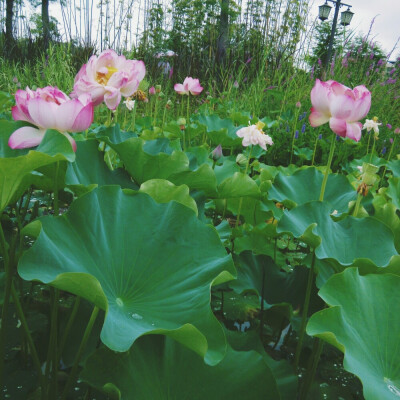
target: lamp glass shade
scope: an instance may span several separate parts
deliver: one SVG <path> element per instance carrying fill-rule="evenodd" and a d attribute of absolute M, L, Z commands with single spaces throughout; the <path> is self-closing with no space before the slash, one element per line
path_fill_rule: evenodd
<path fill-rule="evenodd" d="M 346 26 L 348 26 L 350 23 L 354 14 L 354 13 L 350 11 L 350 9 L 347 10 L 342 12 L 341 15 L 341 25 Z"/>
<path fill-rule="evenodd" d="M 319 19 L 323 21 L 327 19 L 328 19 L 330 12 L 332 7 L 326 3 L 320 6 L 319 7 Z"/>

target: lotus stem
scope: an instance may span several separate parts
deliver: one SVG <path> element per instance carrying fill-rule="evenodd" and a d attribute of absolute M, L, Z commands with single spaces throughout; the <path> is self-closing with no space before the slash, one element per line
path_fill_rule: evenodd
<path fill-rule="evenodd" d="M 235 225 L 235 228 L 237 228 L 239 224 L 241 208 L 242 208 L 243 198 L 242 196 L 239 201 L 239 204 L 237 217 Z M 246 175 L 249 167 L 251 157 L 253 146 L 251 146 L 250 149 L 249 155 L 248 157 L 246 166 L 244 174 Z"/>
<path fill-rule="evenodd" d="M 390 161 L 394 147 L 395 147 L 397 136 L 395 136 L 391 147 L 389 153 L 387 161 Z M 387 166 L 386 164 L 381 178 L 379 184 L 379 188 L 380 188 L 382 184 L 385 177 L 385 175 L 387 170 Z"/>
<path fill-rule="evenodd" d="M 374 134 L 374 138 L 372 147 L 370 156 L 369 163 L 373 162 L 372 161 L 373 154 L 375 149 L 376 141 L 375 135 Z"/>
<path fill-rule="evenodd" d="M 46 392 L 45 391 L 45 384 L 44 377 L 42 373 L 40 361 L 30 332 L 29 327 L 26 320 L 18 294 L 13 284 L 11 286 L 11 291 L 14 302 L 15 307 L 22 327 L 26 336 L 26 339 L 28 343 L 33 362 L 37 371 L 41 387 L 42 393 Z"/>
<path fill-rule="evenodd" d="M 188 95 L 187 104 L 187 114 L 186 125 L 186 129 L 190 124 L 189 114 L 190 104 L 190 95 Z M 188 147 L 190 147 L 191 143 L 190 144 L 191 139 L 190 141 L 190 134 L 188 130 L 188 138 L 187 136 L 188 142 Z"/>
<path fill-rule="evenodd" d="M 308 371 L 301 389 L 299 400 L 306 400 L 310 388 L 313 382 L 317 368 L 319 362 L 323 347 L 323 342 L 321 339 L 317 338 L 314 343 L 313 350 L 311 356 L 311 363 L 312 361 L 311 367 Z"/>
<path fill-rule="evenodd" d="M 2 323 L 0 330 L 0 391 L 3 387 L 4 377 L 4 359 L 5 349 L 6 331 L 9 301 L 11 292 L 12 280 L 12 272 L 10 266 L 9 259 L 9 255 L 5 238 L 4 232 L 0 220 L 0 243 L 3 257 L 5 272 L 5 287 L 1 318 Z"/>
<path fill-rule="evenodd" d="M 315 261 L 316 257 L 315 250 L 313 252 L 310 270 L 309 269 L 308 279 L 305 298 L 303 307 L 301 324 L 299 334 L 299 338 L 296 349 L 294 362 L 295 370 L 297 371 L 299 363 L 304 338 L 307 319 L 312 287 L 314 275 Z"/>
<path fill-rule="evenodd" d="M 320 196 L 319 197 L 319 201 L 323 201 L 324 197 L 325 190 L 331 165 L 333 157 L 335 146 L 336 140 L 335 136 L 332 136 L 332 138 L 329 155 L 328 157 L 328 161 L 325 172 L 321 188 Z"/>
<path fill-rule="evenodd" d="M 353 214 L 354 217 L 357 217 L 358 215 L 359 210 L 361 201 L 363 196 L 362 195 L 361 193 L 358 193 L 358 196 L 356 202 L 355 208 Z"/>
<path fill-rule="evenodd" d="M 58 185 L 58 178 L 59 166 L 59 162 L 57 161 L 56 165 L 56 169 L 54 181 L 54 204 L 53 206 L 54 210 L 54 214 L 55 216 L 59 216 L 59 210 Z"/>
<path fill-rule="evenodd" d="M 79 367 L 79 363 L 88 340 L 99 311 L 99 309 L 96 305 L 93 310 L 85 331 L 80 345 L 71 371 L 60 400 L 65 400 L 73 383 L 75 382 L 78 368 Z"/>
<path fill-rule="evenodd" d="M 58 351 L 59 352 L 58 357 L 58 364 L 61 360 L 62 354 L 64 348 L 70 331 L 73 323 L 75 319 L 77 312 L 79 308 L 81 298 L 80 297 L 76 297 L 74 304 L 65 329 L 64 328 L 64 333 L 62 337 Z"/>
<path fill-rule="evenodd" d="M 317 135 L 315 142 L 313 153 L 311 166 L 315 165 L 314 164 L 316 152 L 318 141 L 319 140 Z"/>

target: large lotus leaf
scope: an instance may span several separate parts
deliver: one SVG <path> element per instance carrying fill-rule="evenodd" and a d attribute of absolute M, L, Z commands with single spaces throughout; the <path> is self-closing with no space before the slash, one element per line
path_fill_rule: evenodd
<path fill-rule="evenodd" d="M 104 161 L 104 154 L 98 150 L 98 144 L 97 140 L 90 140 L 77 142 L 77 146 L 76 159 L 74 163 L 69 163 L 65 179 L 65 183 L 74 191 L 78 194 L 82 194 L 98 186 L 117 184 L 124 188 L 138 189 L 137 187 L 131 180 L 128 174 L 122 169 L 111 171 Z"/>
<path fill-rule="evenodd" d="M 231 119 L 222 119 L 215 114 L 212 115 L 208 116 L 201 115 L 199 118 L 199 122 L 207 127 L 207 135 L 212 144 L 216 146 L 220 144 L 224 147 L 233 147 L 237 148 L 242 146 L 242 139 L 236 135 L 237 130 L 243 126 L 236 127 Z"/>
<path fill-rule="evenodd" d="M 229 286 L 238 293 L 242 293 L 251 290 L 260 295 L 264 284 L 264 298 L 268 304 L 290 303 L 296 309 L 303 303 L 305 290 L 307 283 L 308 269 L 301 267 L 297 267 L 291 272 L 282 271 L 274 262 L 271 257 L 263 255 L 256 255 L 249 251 L 245 251 L 238 256 L 234 254 L 234 260 L 238 275 L 236 280 L 229 282 Z"/>
<path fill-rule="evenodd" d="M 298 378 L 289 362 L 285 360 L 277 361 L 273 359 L 266 353 L 258 332 L 254 330 L 249 330 L 245 332 L 233 331 L 225 329 L 225 333 L 229 344 L 235 351 L 246 351 L 255 350 L 262 356 L 271 369 L 276 381 L 280 394 L 280 399 L 284 400 L 291 399 L 295 399 L 298 385 Z"/>
<path fill-rule="evenodd" d="M 12 153 L 7 152 L 7 158 L 0 158 L 0 212 L 9 204 L 17 200 L 30 185 L 36 184 L 40 181 L 38 175 L 34 176 L 31 172 L 50 165 L 54 163 L 54 170 L 52 167 L 51 171 L 56 171 L 56 163 L 60 161 L 73 161 L 75 156 L 70 143 L 65 136 L 56 131 L 51 130 L 47 131 L 43 140 L 36 150 L 32 150 L 24 155 L 18 155 L 20 152 Z"/>
<path fill-rule="evenodd" d="M 155 200 L 159 203 L 166 203 L 173 200 L 186 206 L 194 211 L 197 216 L 198 212 L 197 206 L 195 201 L 189 194 L 189 189 L 186 185 L 176 186 L 172 183 L 166 180 L 158 179 L 153 179 L 146 182 L 142 184 L 140 188 L 140 192 L 147 193 Z"/>
<path fill-rule="evenodd" d="M 386 191 L 386 194 L 390 199 L 391 197 L 392 203 L 397 207 L 395 208 L 400 209 L 400 178 L 396 177 L 393 177 L 388 180 L 389 185 Z"/>
<path fill-rule="evenodd" d="M 73 202 L 68 212 L 59 218 L 41 218 L 42 230 L 35 244 L 23 256 L 18 267 L 20 275 L 27 280 L 38 280 L 87 299 L 106 311 L 106 316 L 101 335 L 102 341 L 113 350 L 126 351 L 139 336 L 150 333 L 167 334 L 201 354 L 209 364 L 218 362 L 224 354 L 224 338 L 221 327 L 211 312 L 210 303 L 210 285 L 230 280 L 235 272 L 231 257 L 227 255 L 215 230 L 199 221 L 192 210 L 176 202 L 158 204 L 147 194 L 135 192 L 115 186 L 103 186 L 88 193 Z"/>
<path fill-rule="evenodd" d="M 321 259 L 331 258 L 335 259 L 341 264 L 347 266 L 352 264 L 358 259 L 370 259 L 377 267 L 385 267 L 393 256 L 397 254 L 394 244 L 393 232 L 383 223 L 372 217 L 356 218 L 349 216 L 335 222 L 330 215 L 331 209 L 330 205 L 324 202 L 314 201 L 299 206 L 284 214 L 278 225 L 277 231 L 291 233 L 294 237 L 299 238 L 316 249 L 316 256 Z"/>
<path fill-rule="evenodd" d="M 318 293 L 330 307 L 317 313 L 312 316 L 307 326 L 307 334 L 314 336 L 318 336 L 343 351 L 345 355 L 343 364 L 345 369 L 355 374 L 361 379 L 364 389 L 364 395 L 367 400 L 384 400 L 397 399 L 400 395 L 400 348 L 399 344 L 400 330 L 400 277 L 390 274 L 360 276 L 356 268 L 348 268 L 343 272 L 332 277 Z"/>
<path fill-rule="evenodd" d="M 216 165 L 214 169 L 218 184 L 220 184 L 226 179 L 230 177 L 236 173 L 236 172 L 240 172 L 240 168 L 236 161 L 228 158 L 227 158 L 223 161 L 222 165 Z"/>
<path fill-rule="evenodd" d="M 219 198 L 224 199 L 246 197 L 260 198 L 260 190 L 256 182 L 253 180 L 246 174 L 240 172 L 236 172 L 233 176 L 226 179 L 218 186 L 218 194 Z"/>
<path fill-rule="evenodd" d="M 169 154 L 169 147 L 160 146 L 160 141 L 154 141 L 145 143 L 141 138 L 130 138 L 124 142 L 111 146 L 118 153 L 127 170 L 135 181 L 140 184 L 150 179 L 167 179 L 172 175 L 181 172 L 189 170 L 189 161 L 185 153 L 178 151 L 173 151 Z M 161 142 L 163 145 L 165 142 Z"/>
<path fill-rule="evenodd" d="M 392 171 L 393 176 L 396 177 L 400 177 L 400 160 L 391 160 L 387 162 L 387 169 Z"/>
<path fill-rule="evenodd" d="M 12 157 L 16 157 L 20 155 L 24 155 L 28 153 L 29 149 L 12 149 L 8 146 L 8 142 L 9 138 L 14 131 L 24 126 L 30 125 L 22 121 L 18 121 L 0 120 L 0 158 Z"/>
<path fill-rule="evenodd" d="M 268 193 L 269 198 L 283 203 L 289 201 L 296 205 L 300 205 L 310 201 L 319 199 L 323 178 L 323 174 L 314 167 L 296 171 L 293 175 L 289 176 L 280 173 L 276 176 L 272 186 Z M 344 175 L 329 174 L 327 184 L 324 196 L 324 201 L 328 202 L 331 206 L 332 211 L 336 210 L 340 213 L 347 212 L 349 202 L 354 201 L 357 197 L 357 193 Z"/>
<path fill-rule="evenodd" d="M 185 184 L 192 190 L 203 191 L 207 196 L 212 197 L 216 197 L 217 193 L 217 182 L 215 174 L 211 167 L 206 164 L 202 164 L 198 169 L 192 170 L 184 171 L 172 174 L 168 177 L 168 181 L 169 180 L 177 185 Z"/>
<path fill-rule="evenodd" d="M 398 252 L 400 251 L 400 219 L 397 213 L 397 207 L 391 202 L 387 202 L 386 198 L 380 195 L 376 195 L 373 201 L 373 205 L 375 210 L 374 217 L 386 224 L 392 231 L 394 235 L 395 239 L 394 243 Z"/>
<path fill-rule="evenodd" d="M 233 400 L 252 399 L 269 399 L 276 400 L 280 399 L 275 379 L 269 367 L 261 355 L 254 351 L 235 351 L 229 348 L 225 357 L 218 365 L 212 367 L 204 364 L 203 360 L 194 353 L 168 338 L 160 336 L 146 336 L 141 338 L 136 342 L 128 353 L 116 354 L 105 348 L 100 349 L 89 358 L 80 378 L 99 389 L 118 388 L 113 390 L 119 392 L 122 399 L 147 400 L 151 399 L 164 400 L 176 399 L 211 400 L 229 399 Z"/>
<path fill-rule="evenodd" d="M 119 144 L 132 137 L 137 137 L 136 133 L 121 130 L 119 124 L 115 124 L 115 125 L 107 127 L 103 125 L 98 126 L 93 129 L 89 131 L 89 135 L 93 137 L 92 133 L 98 139 L 105 142 L 109 144 Z"/>
<path fill-rule="evenodd" d="M 349 165 L 352 170 L 356 171 L 359 166 L 362 166 L 364 162 L 372 164 L 379 167 L 386 165 L 387 161 L 387 160 L 384 159 L 379 157 L 377 157 L 374 153 L 371 158 L 371 153 L 366 155 L 360 159 L 356 159 L 352 161 Z"/>

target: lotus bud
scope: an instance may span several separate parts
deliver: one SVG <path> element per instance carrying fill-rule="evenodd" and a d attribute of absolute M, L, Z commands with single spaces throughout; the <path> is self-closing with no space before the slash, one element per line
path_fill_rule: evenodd
<path fill-rule="evenodd" d="M 237 155 L 236 159 L 236 163 L 241 166 L 246 166 L 248 161 L 248 159 L 245 155 L 240 153 L 240 154 Z"/>
<path fill-rule="evenodd" d="M 161 85 L 156 85 L 155 87 L 156 93 L 160 93 L 161 91 Z"/>
<path fill-rule="evenodd" d="M 212 157 L 215 162 L 223 156 L 222 147 L 220 143 L 212 152 Z"/>
<path fill-rule="evenodd" d="M 156 90 L 154 86 L 152 86 L 149 90 L 149 95 L 154 95 L 156 92 Z"/>
<path fill-rule="evenodd" d="M 182 117 L 178 119 L 177 122 L 180 127 L 181 130 L 184 130 L 185 128 L 186 123 L 186 119 Z"/>

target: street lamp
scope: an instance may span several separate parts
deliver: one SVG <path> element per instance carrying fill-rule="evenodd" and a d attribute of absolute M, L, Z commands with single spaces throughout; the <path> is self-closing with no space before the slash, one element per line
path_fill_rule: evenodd
<path fill-rule="evenodd" d="M 341 13 L 341 25 L 345 26 L 349 25 L 354 14 L 354 13 L 349 10 L 352 6 L 341 2 L 341 0 L 326 0 L 324 5 L 319 6 L 319 17 L 322 21 L 326 20 L 329 16 L 330 11 L 332 7 L 328 3 L 328 1 L 335 4 L 335 12 L 332 25 L 326 62 L 326 65 L 328 65 L 331 59 L 332 53 L 333 41 L 336 29 L 338 18 L 339 10 L 341 6 L 347 6 L 348 8 L 347 10 Z"/>

